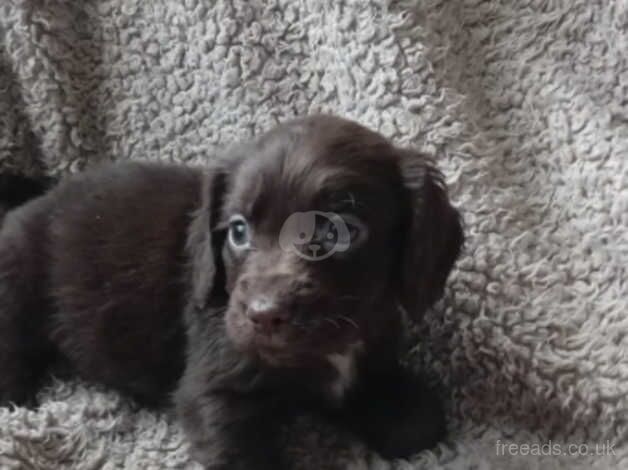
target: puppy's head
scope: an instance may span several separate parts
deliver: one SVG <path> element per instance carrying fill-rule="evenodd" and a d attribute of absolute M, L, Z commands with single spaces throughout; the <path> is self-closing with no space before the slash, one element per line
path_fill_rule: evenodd
<path fill-rule="evenodd" d="M 237 347 L 272 365 L 289 366 L 344 352 L 351 347 L 365 343 L 398 322 L 398 306 L 403 306 L 410 314 L 419 315 L 441 295 L 446 278 L 460 250 L 462 235 L 458 214 L 450 205 L 440 174 L 424 156 L 396 148 L 382 136 L 350 121 L 328 116 L 315 116 L 285 124 L 261 137 L 252 145 L 240 148 L 235 169 L 230 173 L 217 229 L 226 231 L 222 251 L 230 300 L 225 319 L 229 337 Z"/>

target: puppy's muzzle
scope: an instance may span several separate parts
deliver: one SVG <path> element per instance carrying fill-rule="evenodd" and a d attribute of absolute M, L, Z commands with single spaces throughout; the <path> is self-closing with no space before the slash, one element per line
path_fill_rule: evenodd
<path fill-rule="evenodd" d="M 256 333 L 267 336 L 284 333 L 291 328 L 298 319 L 299 314 L 316 296 L 317 287 L 302 273 L 300 277 L 296 274 L 269 274 L 246 276 L 241 279 L 238 286 L 244 315 L 253 325 Z"/>

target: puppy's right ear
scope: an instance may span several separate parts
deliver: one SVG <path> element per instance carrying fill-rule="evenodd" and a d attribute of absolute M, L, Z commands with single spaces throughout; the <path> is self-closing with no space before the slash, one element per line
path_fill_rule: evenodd
<path fill-rule="evenodd" d="M 191 263 L 191 289 L 192 301 L 197 309 L 203 309 L 206 305 L 214 285 L 217 268 L 216 257 L 220 255 L 220 250 L 215 245 L 213 238 L 213 232 L 220 218 L 220 213 L 226 195 L 228 175 L 226 169 L 221 164 L 205 172 L 202 177 L 201 194 L 201 205 L 192 215 L 192 221 L 189 227 L 188 236 L 186 243 L 186 252 Z"/>

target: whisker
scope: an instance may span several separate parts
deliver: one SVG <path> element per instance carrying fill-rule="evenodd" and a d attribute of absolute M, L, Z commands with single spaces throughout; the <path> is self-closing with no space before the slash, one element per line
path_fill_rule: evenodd
<path fill-rule="evenodd" d="M 324 320 L 330 323 L 336 327 L 336 328 L 340 328 L 340 325 L 331 318 L 327 317 L 325 317 Z"/>

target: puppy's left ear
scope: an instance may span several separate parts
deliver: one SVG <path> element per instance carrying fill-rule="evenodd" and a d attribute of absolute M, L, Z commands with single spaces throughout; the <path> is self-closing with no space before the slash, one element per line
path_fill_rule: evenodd
<path fill-rule="evenodd" d="M 430 158 L 419 153 L 407 150 L 400 150 L 400 166 L 404 183 L 404 239 L 401 257 L 400 302 L 411 317 L 416 319 L 428 308 L 441 297 L 448 276 L 461 251 L 464 239 L 460 215 L 450 203 L 443 175 L 434 165 Z"/>

